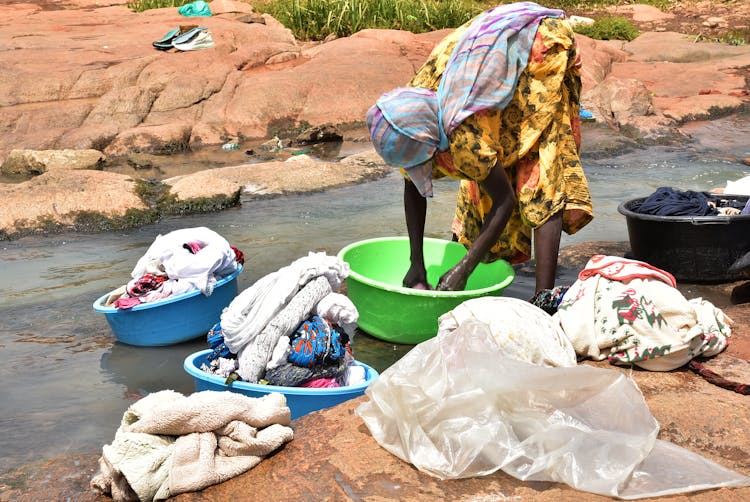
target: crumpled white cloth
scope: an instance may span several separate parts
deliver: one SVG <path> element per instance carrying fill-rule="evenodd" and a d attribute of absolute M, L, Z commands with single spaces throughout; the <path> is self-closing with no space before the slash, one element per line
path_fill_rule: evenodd
<path fill-rule="evenodd" d="M 578 356 L 601 360 L 607 358 L 612 364 L 634 364 L 650 371 L 668 371 L 682 366 L 697 356 L 713 356 L 725 349 L 731 334 L 732 320 L 710 302 L 699 298 L 688 300 L 668 281 L 652 278 L 649 269 L 643 268 L 641 278 L 610 279 L 597 273 L 579 275 L 587 279 L 577 280 L 565 294 L 554 317 L 572 343 Z M 631 272 L 637 266 L 630 262 Z M 639 274 L 629 274 L 628 277 L 635 277 Z"/>
<path fill-rule="evenodd" d="M 438 335 L 445 335 L 453 332 L 469 319 L 479 321 L 487 325 L 498 345 L 500 352 L 512 358 L 533 364 L 558 367 L 571 367 L 577 365 L 576 354 L 572 345 L 560 327 L 548 313 L 526 301 L 515 298 L 490 296 L 466 300 L 450 311 L 440 316 L 438 320 Z"/>
<path fill-rule="evenodd" d="M 351 343 L 355 334 L 359 313 L 353 302 L 345 295 L 336 292 L 332 292 L 319 301 L 315 309 L 317 315 L 342 328 L 349 337 Z"/>
<path fill-rule="evenodd" d="M 293 432 L 290 426 L 290 410 L 282 394 L 272 393 L 260 398 L 253 398 L 232 392 L 202 391 L 185 396 L 170 389 L 149 394 L 126 409 L 112 443 L 103 447 L 99 473 L 91 480 L 91 487 L 99 493 L 110 494 L 115 501 L 133 500 L 133 494 L 141 501 L 163 500 L 180 493 L 199 490 L 245 472 L 256 465 L 265 457 L 293 438 Z"/>
<path fill-rule="evenodd" d="M 224 336 L 224 342 L 231 352 L 236 354 L 252 341 L 306 283 L 319 276 L 325 276 L 329 283 L 332 291 L 339 291 L 349 273 L 349 264 L 341 260 L 336 256 L 329 256 L 324 252 L 310 252 L 307 256 L 299 258 L 290 264 L 261 278 L 243 291 L 223 310 L 220 320 Z"/>
<path fill-rule="evenodd" d="M 737 180 L 728 180 L 724 189 L 724 194 L 737 195 L 750 195 L 750 176 L 746 176 Z"/>
<path fill-rule="evenodd" d="M 270 370 L 280 366 L 288 361 L 288 357 L 291 353 L 290 336 L 281 336 L 273 350 L 265 369 Z"/>
<path fill-rule="evenodd" d="M 211 295 L 217 277 L 221 278 L 229 275 L 237 270 L 236 256 L 226 239 L 211 229 L 204 227 L 194 227 L 175 230 L 164 235 L 158 235 L 146 252 L 137 262 L 131 273 L 132 279 L 137 279 L 148 273 L 168 276 L 169 280 L 185 281 L 206 295 Z M 189 242 L 196 242 L 202 247 L 194 255 L 182 246 Z M 178 289 L 184 291 L 185 287 L 181 285 Z"/>

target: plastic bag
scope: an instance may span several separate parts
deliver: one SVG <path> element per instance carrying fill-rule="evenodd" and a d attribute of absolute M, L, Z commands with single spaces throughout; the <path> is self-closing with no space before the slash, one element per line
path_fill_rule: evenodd
<path fill-rule="evenodd" d="M 468 318 L 456 330 L 421 343 L 383 373 L 366 391 L 369 400 L 355 409 L 378 443 L 390 452 L 422 471 L 442 479 L 462 478 L 485 475 L 501 470 L 521 480 L 562 482 L 579 490 L 627 499 L 657 496 L 724 486 L 749 486 L 750 479 L 680 447 L 656 439 L 659 427 L 634 382 L 619 371 L 584 366 L 551 368 L 530 364 L 503 356 L 486 324 Z"/>

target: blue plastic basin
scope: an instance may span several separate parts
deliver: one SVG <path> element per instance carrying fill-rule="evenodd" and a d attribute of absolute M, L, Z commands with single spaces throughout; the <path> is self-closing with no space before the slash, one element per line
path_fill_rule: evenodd
<path fill-rule="evenodd" d="M 205 335 L 220 318 L 221 312 L 238 294 L 237 277 L 242 270 L 241 264 L 234 273 L 217 281 L 211 296 L 206 296 L 199 290 L 171 296 L 159 301 L 140 304 L 129 309 L 120 309 L 103 305 L 111 293 L 103 295 L 94 302 L 93 307 L 95 311 L 104 314 L 117 340 L 127 344 L 139 346 L 162 346 L 180 343 Z"/>
<path fill-rule="evenodd" d="M 229 385 L 225 385 L 225 379 L 204 371 L 200 369 L 201 365 L 207 362 L 207 357 L 212 351 L 209 349 L 190 354 L 184 361 L 184 369 L 194 377 L 196 391 L 210 390 L 217 391 L 232 391 L 252 397 L 261 397 L 269 393 L 276 392 L 284 394 L 291 412 L 291 418 L 294 419 L 314 411 L 331 407 L 357 397 L 363 395 L 367 387 L 378 377 L 379 373 L 371 367 L 358 361 L 354 362 L 365 368 L 365 382 L 357 385 L 333 388 L 319 388 L 287 387 L 249 383 L 249 382 L 236 381 Z"/>

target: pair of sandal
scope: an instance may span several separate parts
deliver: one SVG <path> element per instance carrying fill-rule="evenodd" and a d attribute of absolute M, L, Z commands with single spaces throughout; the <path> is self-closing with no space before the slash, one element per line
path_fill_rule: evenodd
<path fill-rule="evenodd" d="M 173 48 L 182 51 L 197 50 L 211 47 L 215 45 L 208 28 L 193 26 L 181 26 L 180 28 L 176 28 L 168 32 L 160 39 L 151 44 L 158 50 L 169 50 Z"/>

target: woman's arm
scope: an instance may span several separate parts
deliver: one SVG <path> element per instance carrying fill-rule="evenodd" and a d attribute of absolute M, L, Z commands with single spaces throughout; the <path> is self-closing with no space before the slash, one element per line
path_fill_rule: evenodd
<path fill-rule="evenodd" d="M 480 184 L 481 188 L 492 198 L 492 207 L 477 238 L 472 245 L 465 256 L 451 269 L 442 276 L 437 286 L 437 290 L 461 290 L 465 288 L 468 277 L 487 253 L 504 229 L 509 220 L 516 202 L 515 194 L 504 169 L 497 165 Z"/>
<path fill-rule="evenodd" d="M 430 289 L 426 276 L 426 271 L 424 263 L 423 248 L 424 229 L 426 217 L 426 198 L 421 195 L 415 185 L 409 178 L 404 178 L 404 191 L 403 200 L 406 223 L 410 244 L 410 258 L 411 266 L 403 280 L 403 286 L 410 288 L 421 285 L 426 289 Z"/>

